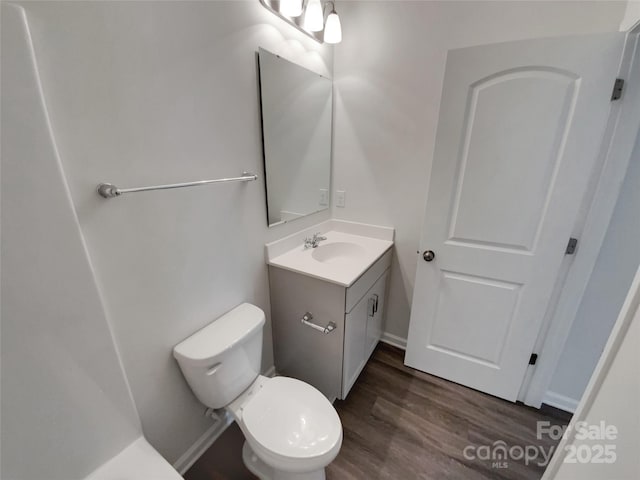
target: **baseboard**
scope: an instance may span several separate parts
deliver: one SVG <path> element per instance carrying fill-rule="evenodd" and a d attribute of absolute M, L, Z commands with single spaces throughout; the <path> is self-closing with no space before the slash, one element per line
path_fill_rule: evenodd
<path fill-rule="evenodd" d="M 233 421 L 232 415 L 224 414 L 226 415 L 216 422 L 190 447 L 184 453 L 172 466 L 183 476 L 186 472 L 198 459 L 222 434 Z"/>
<path fill-rule="evenodd" d="M 542 403 L 571 413 L 574 413 L 578 405 L 579 401 L 557 393 L 551 391 L 547 391 L 543 398 Z"/>
<path fill-rule="evenodd" d="M 382 335 L 381 340 L 379 340 L 383 342 L 406 351 L 407 339 L 391 334 L 385 331 Z"/>
<path fill-rule="evenodd" d="M 186 472 L 200 457 L 222 434 L 234 420 L 229 414 L 225 414 L 220 420 L 216 422 L 199 438 L 185 452 L 172 466 L 183 476 Z M 263 373 L 266 377 L 273 377 L 276 373 L 275 366 L 272 366 Z"/>

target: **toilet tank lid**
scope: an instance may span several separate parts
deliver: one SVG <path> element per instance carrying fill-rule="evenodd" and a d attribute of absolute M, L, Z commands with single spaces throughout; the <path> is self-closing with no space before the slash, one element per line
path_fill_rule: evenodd
<path fill-rule="evenodd" d="M 261 309 L 254 305 L 247 303 L 242 303 L 207 326 L 198 331 L 174 347 L 173 352 L 175 357 L 179 362 L 194 365 L 206 365 L 213 359 L 234 346 L 256 330 L 262 328 L 265 322 L 265 314 Z"/>

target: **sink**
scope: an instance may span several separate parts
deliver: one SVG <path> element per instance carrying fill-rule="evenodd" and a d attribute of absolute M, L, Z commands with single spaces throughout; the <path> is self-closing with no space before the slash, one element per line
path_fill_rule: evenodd
<path fill-rule="evenodd" d="M 359 260 L 366 256 L 366 251 L 362 246 L 355 243 L 347 242 L 333 242 L 318 246 L 312 252 L 311 256 L 317 261 L 329 264 L 341 262 L 349 262 Z"/>
<path fill-rule="evenodd" d="M 327 221 L 266 245 L 265 252 L 269 266 L 287 270 L 345 287 L 351 285 L 393 246 L 394 228 L 360 224 L 338 220 Z M 325 237 L 316 248 L 303 249 L 303 240 L 316 233 Z"/>

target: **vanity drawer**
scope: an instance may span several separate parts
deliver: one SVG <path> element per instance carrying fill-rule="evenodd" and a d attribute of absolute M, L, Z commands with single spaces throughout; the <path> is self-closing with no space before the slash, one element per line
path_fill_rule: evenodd
<path fill-rule="evenodd" d="M 349 313 L 358 302 L 389 267 L 391 263 L 392 250 L 390 247 L 369 269 L 346 290 L 345 312 Z"/>

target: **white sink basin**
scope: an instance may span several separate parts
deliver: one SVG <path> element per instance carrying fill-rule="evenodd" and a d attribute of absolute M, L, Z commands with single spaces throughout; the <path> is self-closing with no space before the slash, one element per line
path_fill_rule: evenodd
<path fill-rule="evenodd" d="M 331 220 L 266 245 L 267 262 L 270 266 L 284 269 L 346 287 L 351 285 L 393 245 L 394 230 L 389 227 L 381 227 L 337 220 Z M 319 243 L 317 248 L 303 249 L 304 239 L 318 233 L 327 238 Z"/>
<path fill-rule="evenodd" d="M 346 262 L 360 261 L 366 256 L 366 252 L 365 248 L 358 244 L 349 242 L 335 242 L 331 243 L 321 244 L 312 251 L 312 257 L 319 262 L 331 264 L 331 263 Z"/>

